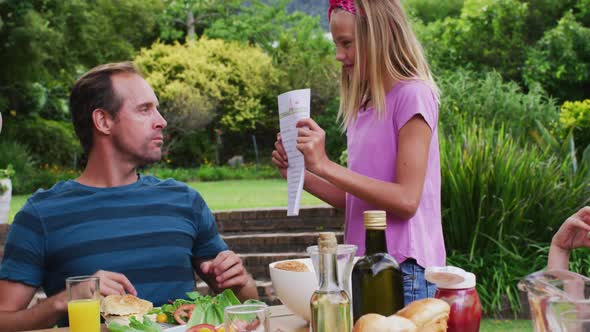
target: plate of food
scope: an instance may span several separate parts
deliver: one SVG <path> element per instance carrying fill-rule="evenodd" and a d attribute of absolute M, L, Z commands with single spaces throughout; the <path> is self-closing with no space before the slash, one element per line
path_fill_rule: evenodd
<path fill-rule="evenodd" d="M 215 296 L 202 295 L 197 292 L 187 292 L 187 299 L 177 299 L 168 304 L 154 308 L 151 302 L 141 299 L 129 294 L 123 295 L 111 295 L 104 298 L 101 304 L 101 313 L 110 332 L 223 332 L 224 310 L 228 306 L 242 304 L 230 288 Z M 264 303 L 256 300 L 246 300 L 243 304 L 258 304 Z"/>

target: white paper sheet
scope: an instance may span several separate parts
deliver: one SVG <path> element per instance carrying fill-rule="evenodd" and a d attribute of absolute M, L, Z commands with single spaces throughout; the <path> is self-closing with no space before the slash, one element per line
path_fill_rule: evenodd
<path fill-rule="evenodd" d="M 299 90 L 295 90 L 284 93 L 278 96 L 278 102 L 280 125 L 280 130 L 284 147 L 286 151 L 289 165 L 287 171 L 288 195 L 288 207 L 287 216 L 297 216 L 299 212 L 301 194 L 303 187 L 305 171 L 304 159 L 302 154 L 296 147 L 297 132 L 296 123 L 301 119 L 310 118 L 310 89 L 303 89 Z"/>

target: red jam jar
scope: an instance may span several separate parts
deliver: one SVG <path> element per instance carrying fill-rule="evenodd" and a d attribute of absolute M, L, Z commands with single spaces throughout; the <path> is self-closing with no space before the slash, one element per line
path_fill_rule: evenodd
<path fill-rule="evenodd" d="M 482 311 L 479 297 L 475 287 L 476 285 L 476 278 L 474 274 L 455 267 L 449 266 L 447 267 L 435 267 L 426 269 L 426 279 L 431 282 L 437 284 L 437 290 L 434 297 L 443 300 L 449 304 L 451 308 L 448 323 L 448 332 L 479 332 Z"/>

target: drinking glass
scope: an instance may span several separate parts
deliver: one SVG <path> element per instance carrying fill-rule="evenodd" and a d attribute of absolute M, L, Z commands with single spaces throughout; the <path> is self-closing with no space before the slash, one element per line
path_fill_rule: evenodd
<path fill-rule="evenodd" d="M 239 305 L 229 306 L 224 309 L 225 331 L 238 332 L 270 332 L 270 316 L 269 307 L 265 304 L 243 304 Z"/>
<path fill-rule="evenodd" d="M 69 330 L 72 332 L 100 332 L 100 300 L 99 277 L 91 276 L 78 276 L 66 278 L 66 285 L 68 305 Z"/>

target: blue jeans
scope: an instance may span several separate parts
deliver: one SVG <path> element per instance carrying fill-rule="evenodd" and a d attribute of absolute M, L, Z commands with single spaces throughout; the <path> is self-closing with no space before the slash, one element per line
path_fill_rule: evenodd
<path fill-rule="evenodd" d="M 417 264 L 416 260 L 409 258 L 400 264 L 403 279 L 404 295 L 404 302 L 406 306 L 413 301 L 425 298 L 434 297 L 436 290 L 436 285 L 427 281 L 425 278 L 425 269 Z"/>

